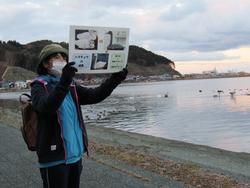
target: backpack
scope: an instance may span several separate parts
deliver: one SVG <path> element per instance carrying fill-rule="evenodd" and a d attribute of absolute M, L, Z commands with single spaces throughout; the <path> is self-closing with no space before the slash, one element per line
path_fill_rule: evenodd
<path fill-rule="evenodd" d="M 26 93 L 24 93 L 20 95 L 19 99 L 21 106 L 21 112 L 23 124 L 22 123 L 20 130 L 21 128 L 22 135 L 24 140 L 27 145 L 28 149 L 31 151 L 36 151 L 36 144 L 37 126 L 38 118 L 37 114 L 33 108 L 30 95 Z"/>
<path fill-rule="evenodd" d="M 22 124 L 20 129 L 24 140 L 27 146 L 30 151 L 36 151 L 36 143 L 38 119 L 38 116 L 32 105 L 31 95 L 27 94 L 28 93 L 24 93 L 19 96 L 19 101 L 21 105 L 21 112 L 23 124 Z M 45 91 L 48 93 L 47 87 L 46 86 L 47 82 L 38 77 L 33 80 L 33 81 L 37 81 L 43 84 Z M 22 98 L 24 98 L 25 96 L 26 100 Z"/>

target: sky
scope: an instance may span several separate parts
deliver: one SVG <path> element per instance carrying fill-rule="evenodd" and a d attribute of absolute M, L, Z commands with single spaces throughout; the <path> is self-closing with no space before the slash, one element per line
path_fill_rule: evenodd
<path fill-rule="evenodd" d="M 0 40 L 15 40 L 23 44 L 38 40 L 48 39 L 59 42 L 63 41 L 68 42 L 70 25 L 118 27 L 130 28 L 129 45 L 137 45 L 153 52 L 164 56 L 175 62 L 177 70 L 183 74 L 190 73 L 199 73 L 216 68 L 217 72 L 240 71 L 250 72 L 250 0 L 244 0 L 152 0 L 63 0 L 32 0 L 28 1 L 22 0 L 0 0 L 1 5 L 0 10 Z"/>

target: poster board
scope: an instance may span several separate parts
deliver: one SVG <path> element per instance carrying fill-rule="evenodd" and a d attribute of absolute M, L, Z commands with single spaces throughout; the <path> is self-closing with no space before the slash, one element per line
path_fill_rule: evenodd
<path fill-rule="evenodd" d="M 103 73 L 111 73 L 118 72 L 126 66 L 128 57 L 129 43 L 129 28 L 102 27 L 82 26 L 70 26 L 69 51 L 69 62 L 74 61 L 75 63 L 74 67 L 78 68 L 78 73 L 92 74 Z"/>

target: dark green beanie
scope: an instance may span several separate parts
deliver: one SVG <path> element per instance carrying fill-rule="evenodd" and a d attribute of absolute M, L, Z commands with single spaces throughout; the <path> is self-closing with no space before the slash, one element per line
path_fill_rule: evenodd
<path fill-rule="evenodd" d="M 58 53 L 62 53 L 66 55 L 68 58 L 68 50 L 62 47 L 61 45 L 57 44 L 49 44 L 51 45 L 46 45 L 41 51 L 39 55 L 39 65 L 42 62 L 48 57 L 53 54 Z"/>

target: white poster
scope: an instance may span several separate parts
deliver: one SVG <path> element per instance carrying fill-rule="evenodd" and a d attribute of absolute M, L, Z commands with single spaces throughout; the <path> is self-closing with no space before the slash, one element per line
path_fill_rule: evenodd
<path fill-rule="evenodd" d="M 73 65 L 78 69 L 78 73 L 85 73 L 89 74 L 94 73 L 112 73 L 117 72 L 121 70 L 126 67 L 128 57 L 129 43 L 128 45 L 129 37 L 129 29 L 127 28 L 101 27 L 81 26 L 70 26 L 69 51 L 69 61 L 73 61 L 77 64 Z"/>

